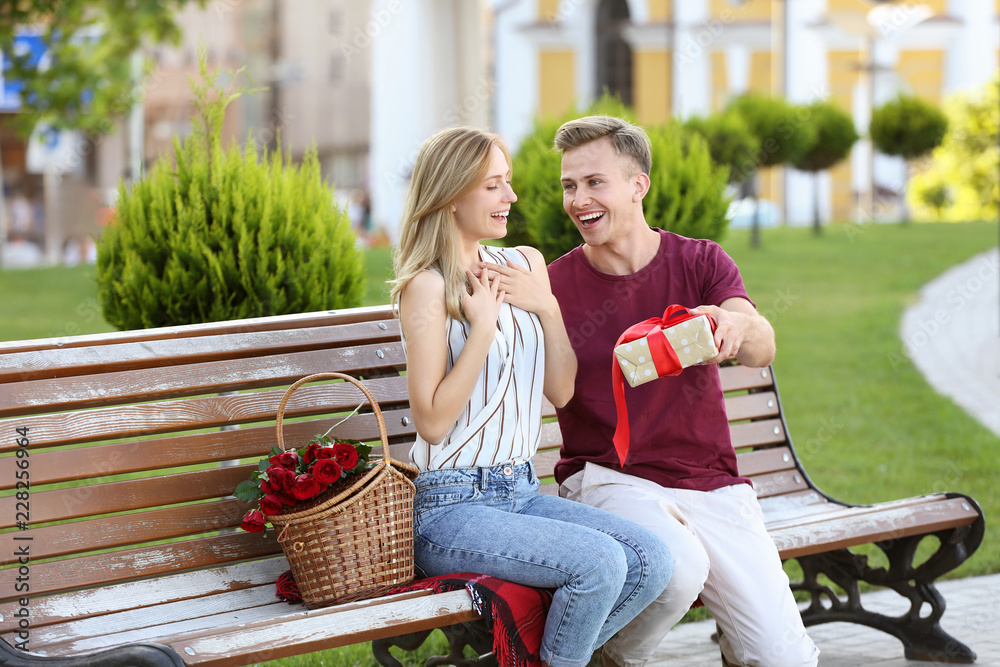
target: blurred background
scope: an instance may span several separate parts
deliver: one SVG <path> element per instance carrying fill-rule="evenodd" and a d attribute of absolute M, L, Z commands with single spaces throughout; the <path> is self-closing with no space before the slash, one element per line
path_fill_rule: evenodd
<path fill-rule="evenodd" d="M 93 239 L 111 214 L 119 179 L 133 180 L 190 130 L 193 105 L 187 77 L 197 74 L 197 49 L 203 44 L 210 68 L 244 69 L 250 82 L 266 89 L 235 100 L 223 126 L 226 139 L 273 147 L 277 141 L 296 159 L 315 146 L 325 178 L 332 182 L 357 231 L 371 244 L 394 240 L 409 172 L 421 142 L 439 128 L 458 123 L 494 128 L 515 151 L 538 117 L 557 117 L 586 105 L 607 90 L 633 108 L 638 122 L 649 125 L 720 111 L 737 95 L 752 91 L 801 103 L 828 98 L 850 114 L 861 137 L 846 159 L 820 175 L 817 188 L 808 174 L 779 166 L 758 177 L 759 218 L 762 225 L 808 224 L 816 211 L 822 220 L 899 219 L 908 166 L 902 158 L 875 153 L 866 137 L 872 109 L 903 92 L 939 105 L 947 95 L 984 85 L 995 75 L 1000 51 L 1000 0 L 930 0 L 921 3 L 855 0 L 220 0 L 150 4 L 176 5 L 177 43 L 141 41 L 131 64 L 139 91 L 130 110 L 114 114 L 97 131 L 36 125 L 30 137 L 16 130 L 25 112 L 17 81 L 4 80 L 0 93 L 0 152 L 2 156 L 4 264 L 56 264 L 93 260 Z M 20 25 L 12 39 L 15 51 L 35 51 L 40 69 L 46 64 L 42 25 Z M 731 227 L 745 224 L 748 212 L 736 201 Z"/>

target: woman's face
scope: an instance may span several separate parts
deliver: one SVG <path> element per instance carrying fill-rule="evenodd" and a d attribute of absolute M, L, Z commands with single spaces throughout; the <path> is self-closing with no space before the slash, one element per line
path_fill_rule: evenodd
<path fill-rule="evenodd" d="M 511 172 L 503 152 L 499 147 L 494 145 L 491 151 L 490 162 L 486 177 L 469 193 L 455 204 L 454 213 L 459 233 L 468 241 L 477 243 L 481 240 L 503 238 L 507 232 L 507 219 L 511 204 L 518 199 L 510 186 Z"/>

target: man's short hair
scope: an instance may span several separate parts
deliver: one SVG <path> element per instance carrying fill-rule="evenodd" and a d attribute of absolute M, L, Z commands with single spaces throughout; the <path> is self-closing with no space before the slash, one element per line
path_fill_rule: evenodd
<path fill-rule="evenodd" d="M 640 127 L 614 116 L 596 115 L 579 118 L 565 123 L 557 131 L 555 137 L 555 148 L 561 152 L 565 152 L 603 138 L 609 138 L 617 156 L 623 156 L 632 163 L 635 171 L 626 175 L 631 176 L 638 172 L 649 174 L 651 169 L 651 145 L 647 133 Z"/>

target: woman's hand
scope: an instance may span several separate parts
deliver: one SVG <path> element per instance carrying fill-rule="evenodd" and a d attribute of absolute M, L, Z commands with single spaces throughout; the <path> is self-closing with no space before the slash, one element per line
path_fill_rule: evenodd
<path fill-rule="evenodd" d="M 505 295 L 505 301 L 518 308 L 541 315 L 552 312 L 559 314 L 558 305 L 551 291 L 545 266 L 543 261 L 530 270 L 518 265 L 503 265 L 485 262 L 480 264 L 479 276 L 488 275 L 499 283 L 499 288 Z"/>
<path fill-rule="evenodd" d="M 505 298 L 505 291 L 500 288 L 501 282 L 497 276 L 489 277 L 488 272 L 482 271 L 478 277 L 466 269 L 466 276 L 472 288 L 472 294 L 465 293 L 462 297 L 462 306 L 465 316 L 474 330 L 478 326 L 484 326 L 495 329 L 501 305 Z"/>

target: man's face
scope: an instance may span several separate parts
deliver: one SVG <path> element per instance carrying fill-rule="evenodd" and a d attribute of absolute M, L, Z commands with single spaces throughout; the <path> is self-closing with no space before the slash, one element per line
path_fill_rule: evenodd
<path fill-rule="evenodd" d="M 588 245 L 598 246 L 626 235 L 638 205 L 641 218 L 641 198 L 636 201 L 635 177 L 626 176 L 631 166 L 629 160 L 619 157 L 609 139 L 603 138 L 563 153 L 561 172 L 564 208 Z"/>

